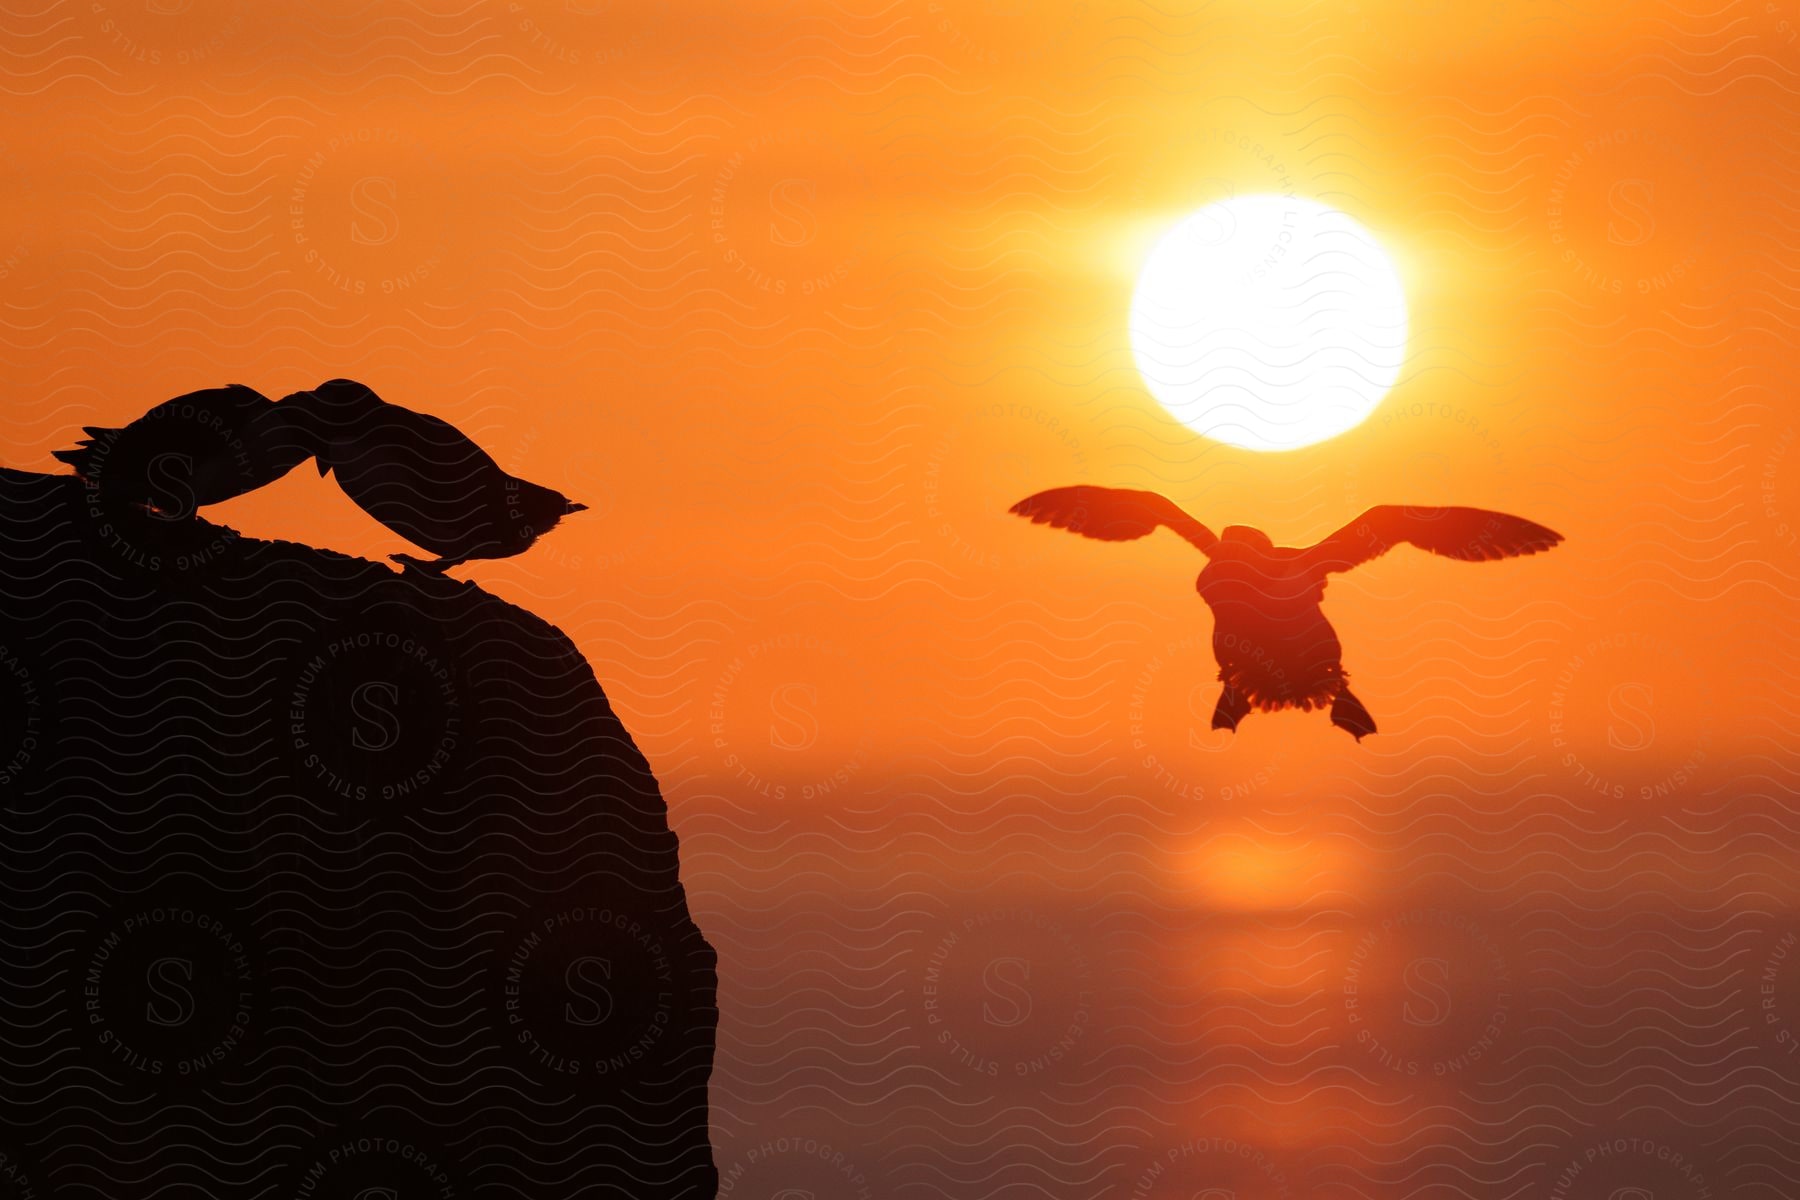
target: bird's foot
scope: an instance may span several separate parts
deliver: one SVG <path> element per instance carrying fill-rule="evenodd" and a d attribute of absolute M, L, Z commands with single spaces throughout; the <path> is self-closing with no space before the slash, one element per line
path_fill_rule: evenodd
<path fill-rule="evenodd" d="M 389 559 L 401 563 L 407 571 L 415 571 L 434 576 L 442 576 L 447 568 L 454 564 L 446 559 L 431 560 L 422 560 L 407 554 L 391 554 Z"/>
<path fill-rule="evenodd" d="M 1235 687 L 1228 685 L 1222 691 L 1211 720 L 1211 728 L 1215 730 L 1223 729 L 1233 732 L 1251 707 L 1249 701 Z"/>
<path fill-rule="evenodd" d="M 1331 713 L 1332 723 L 1352 734 L 1359 745 L 1362 738 L 1378 731 L 1375 722 L 1361 702 L 1345 688 L 1339 692 L 1332 704 Z"/>

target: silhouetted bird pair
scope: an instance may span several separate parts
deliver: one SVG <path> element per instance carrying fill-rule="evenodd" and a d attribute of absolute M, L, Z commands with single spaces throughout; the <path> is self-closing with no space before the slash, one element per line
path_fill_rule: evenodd
<path fill-rule="evenodd" d="M 1306 711 L 1329 704 L 1332 722 L 1360 740 L 1378 728 L 1365 707 L 1348 689 L 1339 640 L 1320 608 L 1328 576 L 1376 558 L 1402 541 L 1454 559 L 1481 561 L 1535 553 L 1558 545 L 1562 535 L 1523 518 L 1476 508 L 1377 506 L 1310 548 L 1276 547 L 1263 532 L 1247 526 L 1227 526 L 1220 537 L 1166 498 L 1152 492 L 1077 485 L 1040 492 L 1012 506 L 1012 513 L 1101 540 L 1133 540 L 1163 526 L 1175 531 L 1209 558 L 1195 585 L 1214 615 L 1213 649 L 1223 687 L 1212 718 L 1212 728 L 1233 730 L 1253 707 L 1267 712 L 1294 706 Z"/>
<path fill-rule="evenodd" d="M 330 473 L 353 502 L 401 537 L 441 556 L 430 562 L 402 554 L 391 556 L 409 567 L 437 574 L 470 559 L 502 558 L 521 553 L 568 514 L 585 509 L 555 490 L 512 476 L 459 430 L 442 420 L 385 402 L 361 383 L 339 378 L 275 402 L 243 384 L 202 390 L 164 402 L 122 429 L 89 427 L 79 447 L 55 453 L 113 502 L 140 504 L 173 520 L 271 483 L 308 458 L 315 458 L 321 477 Z"/>

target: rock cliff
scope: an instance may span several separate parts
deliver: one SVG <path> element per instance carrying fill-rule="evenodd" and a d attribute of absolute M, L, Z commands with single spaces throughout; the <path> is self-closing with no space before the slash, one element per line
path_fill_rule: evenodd
<path fill-rule="evenodd" d="M 579 652 L 556 628 L 468 583 L 418 576 L 304 546 L 244 538 L 221 526 L 107 506 L 79 479 L 0 470 L 0 987 L 7 1003 L 0 1057 L 0 1196 L 77 1194 L 408 1200 L 429 1197 L 713 1197 L 718 1181 L 708 1142 L 707 1090 L 716 1033 L 715 956 L 688 914 L 674 838 L 656 781 Z"/>

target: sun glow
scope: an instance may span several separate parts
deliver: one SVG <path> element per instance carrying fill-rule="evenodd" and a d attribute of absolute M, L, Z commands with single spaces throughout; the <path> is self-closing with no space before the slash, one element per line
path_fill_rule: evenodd
<path fill-rule="evenodd" d="M 1180 222 L 1155 245 L 1141 271 L 1131 305 L 1130 336 L 1136 362 L 1150 392 L 1172 416 L 1198 433 L 1238 447 L 1261 451 L 1289 450 L 1322 441 L 1357 426 L 1371 413 L 1398 377 L 1408 336 L 1405 298 L 1395 266 L 1367 230 L 1343 212 L 1312 201 L 1277 195 L 1249 195 L 1212 204 Z"/>

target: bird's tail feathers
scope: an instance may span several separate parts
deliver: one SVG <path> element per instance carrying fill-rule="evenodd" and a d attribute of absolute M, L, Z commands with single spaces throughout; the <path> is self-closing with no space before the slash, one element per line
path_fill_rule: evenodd
<path fill-rule="evenodd" d="M 106 451 L 121 431 L 115 428 L 83 427 L 89 437 L 79 441 L 75 447 L 53 452 L 53 457 L 73 468 L 78 476 L 89 478 L 96 474 Z"/>

